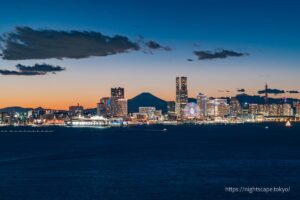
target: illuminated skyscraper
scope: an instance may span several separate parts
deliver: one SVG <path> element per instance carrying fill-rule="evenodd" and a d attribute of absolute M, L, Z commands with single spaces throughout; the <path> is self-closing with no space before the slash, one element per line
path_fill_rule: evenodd
<path fill-rule="evenodd" d="M 241 110 L 242 111 L 240 103 L 236 97 L 231 97 L 230 102 L 230 115 L 234 117 L 235 117 L 241 114 Z"/>
<path fill-rule="evenodd" d="M 168 101 L 167 104 L 168 115 L 173 115 L 174 117 L 175 114 L 175 112 L 176 108 L 175 110 L 176 105 L 175 107 L 175 102 L 173 101 Z"/>
<path fill-rule="evenodd" d="M 209 99 L 207 103 L 207 112 L 208 116 L 217 117 L 224 117 L 229 114 L 229 106 L 227 102 L 227 99 Z"/>
<path fill-rule="evenodd" d="M 197 96 L 197 105 L 199 106 L 200 110 L 200 116 L 207 116 L 207 96 L 201 93 L 198 93 Z"/>
<path fill-rule="evenodd" d="M 292 116 L 293 115 L 293 111 L 291 106 L 292 105 L 288 103 L 284 103 L 283 105 L 282 103 L 282 107 L 281 116 Z"/>
<path fill-rule="evenodd" d="M 295 106 L 295 113 L 296 117 L 300 117 L 300 104 L 298 101 Z"/>
<path fill-rule="evenodd" d="M 118 108 L 117 101 L 120 99 L 124 99 L 124 88 L 119 87 L 117 88 L 111 88 L 111 105 L 110 110 L 111 108 L 111 114 L 112 116 L 116 116 L 119 111 L 118 112 Z"/>
<path fill-rule="evenodd" d="M 176 108 L 175 110 L 177 117 L 182 118 L 183 118 L 184 114 L 184 109 L 188 102 L 188 96 L 187 81 L 187 77 L 176 77 Z"/>
<path fill-rule="evenodd" d="M 124 88 L 119 87 L 117 88 L 111 88 L 111 98 L 113 99 L 117 98 L 115 99 L 124 99 L 124 94 L 125 94 L 124 92 Z"/>
<path fill-rule="evenodd" d="M 97 105 L 97 115 L 102 116 L 110 116 L 111 112 L 111 99 L 108 97 L 105 97 L 101 98 L 99 103 Z"/>
<path fill-rule="evenodd" d="M 274 104 L 270 104 L 267 106 L 268 116 L 273 116 L 271 117 L 276 116 L 280 116 L 281 114 L 280 115 L 281 111 L 280 112 L 281 108 L 280 110 L 281 105 L 279 104 L 272 103 Z"/>
<path fill-rule="evenodd" d="M 250 114 L 254 115 L 259 114 L 259 105 L 257 104 L 249 104 L 249 110 L 248 108 L 249 114 Z"/>
<path fill-rule="evenodd" d="M 114 116 L 119 117 L 126 117 L 128 113 L 128 108 L 127 99 L 120 99 L 116 100 L 116 107 L 117 109 L 115 114 L 114 115 Z"/>

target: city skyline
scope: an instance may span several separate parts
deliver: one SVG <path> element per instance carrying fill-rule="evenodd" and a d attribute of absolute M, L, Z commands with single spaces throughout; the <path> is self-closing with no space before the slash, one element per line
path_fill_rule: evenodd
<path fill-rule="evenodd" d="M 235 96 L 243 91 L 250 95 L 264 95 L 259 93 L 267 82 L 271 90 L 268 97 L 290 97 L 299 99 L 300 83 L 298 76 L 300 60 L 297 55 L 300 51 L 298 11 L 299 3 L 294 1 L 253 1 L 245 3 L 233 0 L 225 3 L 221 1 L 210 2 L 200 1 L 179 2 L 174 3 L 170 1 L 149 3 L 136 1 L 125 2 L 121 1 L 101 2 L 103 1 L 67 2 L 52 1 L 42 4 L 37 1 L 32 0 L 25 3 L 12 1 L 3 3 L 0 15 L 1 54 L 0 59 L 0 88 L 1 92 L 0 103 L 1 108 L 10 106 L 37 107 L 41 106 L 54 109 L 66 109 L 71 105 L 76 105 L 78 102 L 86 108 L 95 107 L 101 97 L 110 96 L 110 88 L 119 87 L 126 88 L 126 99 L 130 99 L 142 92 L 149 92 L 167 101 L 175 100 L 174 78 L 178 76 L 188 76 L 188 85 L 189 97 L 197 98 L 197 93 L 204 93 L 209 97 Z M 52 34 L 59 38 L 68 33 L 71 40 L 80 36 L 88 38 L 92 35 L 82 31 L 93 31 L 95 39 L 104 37 L 113 48 L 103 52 L 86 38 L 84 42 L 97 50 L 91 54 L 77 50 L 68 54 L 55 47 L 50 53 L 43 48 L 45 34 Z M 34 35 L 39 42 L 32 47 L 39 49 L 38 53 L 18 54 L 21 50 L 8 45 L 12 38 L 23 39 L 26 34 Z M 118 40 L 125 40 L 126 46 L 115 46 Z M 114 38 L 118 34 L 123 38 Z M 26 40 L 20 42 L 31 42 Z M 18 33 L 16 37 L 13 33 Z"/>

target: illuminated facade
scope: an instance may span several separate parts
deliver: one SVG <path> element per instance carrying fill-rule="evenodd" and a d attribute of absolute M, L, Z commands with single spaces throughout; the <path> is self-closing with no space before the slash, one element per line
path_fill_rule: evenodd
<path fill-rule="evenodd" d="M 105 97 L 101 98 L 99 103 L 97 105 L 97 115 L 100 116 L 110 116 L 111 114 L 111 99 L 108 97 Z"/>
<path fill-rule="evenodd" d="M 249 104 L 249 109 L 248 110 L 249 114 L 255 115 L 259 114 L 259 105 L 257 104 Z"/>
<path fill-rule="evenodd" d="M 230 108 L 227 102 L 227 99 L 209 99 L 207 103 L 207 115 L 213 117 L 224 117 L 228 115 L 230 110 Z"/>
<path fill-rule="evenodd" d="M 197 96 L 197 104 L 199 107 L 200 111 L 199 115 L 202 116 L 207 116 L 207 96 L 201 93 L 198 93 Z"/>
<path fill-rule="evenodd" d="M 292 104 L 285 103 L 281 105 L 281 114 L 280 112 L 281 116 L 292 116 L 293 115 L 293 111 L 291 105 Z"/>
<path fill-rule="evenodd" d="M 240 103 L 236 97 L 231 97 L 230 100 L 230 115 L 234 117 L 238 116 L 240 115 L 242 111 Z"/>
<path fill-rule="evenodd" d="M 184 109 L 188 102 L 188 96 L 187 81 L 187 77 L 176 77 L 176 106 L 175 110 L 177 117 L 182 119 L 184 116 Z"/>
<path fill-rule="evenodd" d="M 194 119 L 199 117 L 200 115 L 200 110 L 199 106 L 195 103 L 189 103 L 185 106 L 184 111 L 184 118 L 187 119 Z"/>
<path fill-rule="evenodd" d="M 175 112 L 176 108 L 175 110 L 176 105 L 175 107 L 175 102 L 173 101 L 168 101 L 167 103 L 167 107 L 168 115 L 175 115 Z"/>
<path fill-rule="evenodd" d="M 298 101 L 295 106 L 295 115 L 298 117 L 300 117 L 300 104 Z"/>
<path fill-rule="evenodd" d="M 113 116 L 118 116 L 118 115 L 120 112 L 120 108 L 118 108 L 118 103 L 117 103 L 119 99 L 124 99 L 125 95 L 124 96 L 125 92 L 124 94 L 124 88 L 119 87 L 117 88 L 111 88 L 111 99 L 110 114 Z"/>
<path fill-rule="evenodd" d="M 155 114 L 156 108 L 154 107 L 139 107 L 139 114 L 146 115 L 148 119 L 153 120 L 155 119 Z"/>
<path fill-rule="evenodd" d="M 69 116 L 76 116 L 83 115 L 83 110 L 84 110 L 83 106 L 80 106 L 79 104 L 75 106 L 70 106 L 69 109 Z"/>
<path fill-rule="evenodd" d="M 114 115 L 114 116 L 119 117 L 126 117 L 128 113 L 128 108 L 127 99 L 117 99 L 116 102 L 116 109 L 117 109 Z"/>
<path fill-rule="evenodd" d="M 291 104 L 287 103 L 282 103 L 284 104 L 259 104 L 261 105 L 254 104 L 250 104 L 249 107 L 249 113 L 252 114 L 259 114 L 265 116 L 271 117 L 286 116 L 293 116 L 293 110 Z"/>

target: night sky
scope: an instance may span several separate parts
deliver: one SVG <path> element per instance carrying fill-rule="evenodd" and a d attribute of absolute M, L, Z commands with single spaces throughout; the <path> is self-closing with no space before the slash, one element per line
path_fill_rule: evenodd
<path fill-rule="evenodd" d="M 58 108 L 66 108 L 70 105 L 79 103 L 87 107 L 94 107 L 101 97 L 110 95 L 110 87 L 125 87 L 126 98 L 131 98 L 142 92 L 150 92 L 165 100 L 175 100 L 175 76 L 188 76 L 189 97 L 194 97 L 199 92 L 215 97 L 236 95 L 239 89 L 244 89 L 247 94 L 255 95 L 267 82 L 270 88 L 287 91 L 275 96 L 300 98 L 300 81 L 299 77 L 300 71 L 300 2 L 295 0 L 285 1 L 258 0 L 246 1 L 223 0 L 197 1 L 123 1 L 57 1 L 14 1 L 1 1 L 0 14 L 1 53 L 0 60 L 0 107 L 12 106 Z"/>

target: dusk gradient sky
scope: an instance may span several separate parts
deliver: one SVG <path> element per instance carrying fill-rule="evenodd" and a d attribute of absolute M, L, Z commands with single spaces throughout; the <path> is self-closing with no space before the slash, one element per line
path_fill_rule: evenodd
<path fill-rule="evenodd" d="M 34 30 L 75 31 L 95 31 L 107 36 L 119 35 L 128 37 L 130 41 L 138 41 L 142 37 L 146 41 L 154 41 L 164 46 L 170 47 L 171 51 L 162 49 L 153 50 L 136 50 L 104 56 L 94 56 L 86 58 L 40 59 L 29 59 L 19 60 L 0 58 L 0 70 L 16 70 L 15 66 L 19 64 L 30 66 L 44 63 L 65 68 L 63 71 L 41 75 L 28 76 L 18 75 L 0 75 L 0 107 L 14 106 L 55 108 L 64 109 L 71 105 L 79 103 L 86 107 L 94 107 L 101 97 L 109 96 L 111 87 L 124 87 L 126 98 L 131 98 L 142 92 L 149 92 L 165 100 L 175 100 L 175 76 L 188 76 L 189 97 L 195 97 L 197 92 L 201 92 L 214 97 L 237 95 L 237 88 L 244 88 L 247 94 L 257 95 L 257 91 L 262 89 L 267 81 L 270 88 L 300 91 L 300 11 L 300 2 L 295 0 L 254 0 L 250 1 L 236 0 L 213 0 L 207 1 L 177 0 L 153 1 L 124 0 L 94 1 L 89 0 L 81 1 L 36 0 L 20 1 L 1 1 L 0 14 L 0 34 L 4 36 L 8 33 L 14 32 L 17 27 L 29 27 Z M 248 54 L 241 56 L 231 56 L 224 58 L 207 59 L 199 60 L 193 51 L 215 51 L 228 50 Z M 286 93 L 276 96 L 300 98 L 299 93 L 293 94 Z M 2 41 L 2 50 L 6 43 Z"/>

